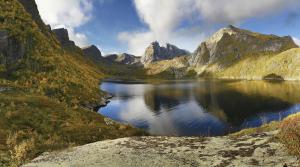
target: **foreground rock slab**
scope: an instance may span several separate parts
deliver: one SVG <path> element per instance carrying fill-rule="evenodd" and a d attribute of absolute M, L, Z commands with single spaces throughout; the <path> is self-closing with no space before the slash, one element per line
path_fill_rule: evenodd
<path fill-rule="evenodd" d="M 197 138 L 195 137 L 142 137 L 124 138 L 115 140 L 99 142 L 70 149 L 62 152 L 50 153 L 45 153 L 41 156 L 35 159 L 24 167 L 69 167 L 73 166 L 80 167 L 132 167 L 174 167 L 207 166 L 211 167 L 236 166 L 248 166 L 281 167 L 285 166 L 292 167 L 298 167 L 298 159 L 288 154 L 282 145 L 272 138 L 276 132 L 270 132 L 241 137 L 233 139 L 229 137 Z"/>

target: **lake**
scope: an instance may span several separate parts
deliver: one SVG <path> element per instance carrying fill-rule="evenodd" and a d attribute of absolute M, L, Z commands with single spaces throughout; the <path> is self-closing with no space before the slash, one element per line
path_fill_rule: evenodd
<path fill-rule="evenodd" d="M 106 81 L 101 84 L 101 89 L 110 93 L 114 96 L 106 107 L 100 109 L 99 113 L 116 121 L 132 125 L 139 128 L 143 128 L 153 135 L 180 136 L 219 136 L 238 131 L 246 128 L 257 127 L 270 122 L 281 120 L 291 114 L 296 113 L 300 110 L 300 82 L 278 82 L 256 81 L 234 81 L 212 80 L 198 80 L 196 81 L 172 81 L 156 83 L 131 82 L 115 81 Z"/>

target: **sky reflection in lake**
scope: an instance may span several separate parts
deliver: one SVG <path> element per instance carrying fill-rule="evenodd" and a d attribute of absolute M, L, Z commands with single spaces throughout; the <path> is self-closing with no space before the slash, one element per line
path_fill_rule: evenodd
<path fill-rule="evenodd" d="M 249 127 L 256 127 L 274 120 L 280 120 L 291 114 L 299 111 L 300 95 L 298 95 L 300 83 L 294 82 L 272 83 L 261 81 L 188 81 L 161 83 L 162 84 L 124 83 L 104 82 L 101 86 L 102 89 L 115 95 L 107 107 L 100 109 L 100 113 L 117 121 L 130 124 L 137 127 L 145 129 L 155 135 L 182 136 L 211 136 L 222 135 Z"/>

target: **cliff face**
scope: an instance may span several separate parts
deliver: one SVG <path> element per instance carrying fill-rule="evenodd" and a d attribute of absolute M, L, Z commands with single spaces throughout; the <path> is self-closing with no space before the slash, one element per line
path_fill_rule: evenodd
<path fill-rule="evenodd" d="M 82 49 L 83 52 L 85 56 L 86 56 L 94 61 L 98 62 L 103 61 L 102 53 L 101 52 L 95 45 L 91 45 L 91 46 L 86 47 Z"/>
<path fill-rule="evenodd" d="M 57 39 L 63 47 L 76 47 L 75 42 L 70 40 L 69 37 L 68 30 L 64 28 L 60 28 L 58 29 L 54 29 L 52 30 L 54 33 Z"/>
<path fill-rule="evenodd" d="M 23 58 L 25 53 L 25 45 L 16 40 L 16 38 L 10 37 L 9 32 L 5 30 L 0 30 L 0 65 L 2 64 L 8 71 L 12 70 L 10 66 L 15 63 L 19 60 Z"/>
<path fill-rule="evenodd" d="M 206 41 L 201 44 L 194 53 L 190 62 L 191 66 L 198 67 L 211 64 L 217 63 L 223 67 L 228 66 L 241 59 L 247 56 L 262 54 L 271 53 L 276 54 L 287 50 L 292 48 L 296 48 L 297 46 L 294 42 L 290 36 L 283 37 L 279 37 L 274 35 L 266 35 L 248 31 L 248 30 L 239 29 L 233 26 L 229 26 L 229 27 L 221 29 Z"/>
<path fill-rule="evenodd" d="M 121 54 L 114 54 L 108 55 L 105 57 L 105 61 L 106 60 L 111 63 L 115 63 L 125 65 L 130 65 L 139 66 L 141 65 L 140 60 L 141 58 L 136 56 L 125 53 Z"/>
<path fill-rule="evenodd" d="M 181 56 L 188 55 L 189 53 L 188 51 L 180 49 L 177 47 L 173 45 L 169 44 L 166 45 L 166 47 L 161 47 L 159 43 L 158 42 L 154 42 L 149 46 L 148 46 L 142 58 L 141 57 L 141 62 L 144 64 L 149 64 L 158 61 L 172 59 L 176 57 Z"/>

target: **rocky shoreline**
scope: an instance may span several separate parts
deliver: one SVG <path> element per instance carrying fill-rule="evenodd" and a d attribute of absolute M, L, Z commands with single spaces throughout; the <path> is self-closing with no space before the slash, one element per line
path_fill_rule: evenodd
<path fill-rule="evenodd" d="M 299 165 L 297 157 L 289 155 L 281 143 L 277 142 L 274 136 L 279 132 L 273 131 L 274 132 L 261 133 L 234 138 L 228 136 L 220 137 L 139 137 L 125 138 L 114 140 L 110 140 L 98 142 L 74 148 L 60 152 L 50 153 L 45 153 L 28 164 L 23 167 L 44 167 L 75 166 L 94 167 L 98 166 L 109 167 L 147 167 L 158 166 L 171 167 L 205 166 L 215 167 L 232 166 L 250 166 L 279 167 L 287 166 L 290 167 L 296 167 Z"/>

